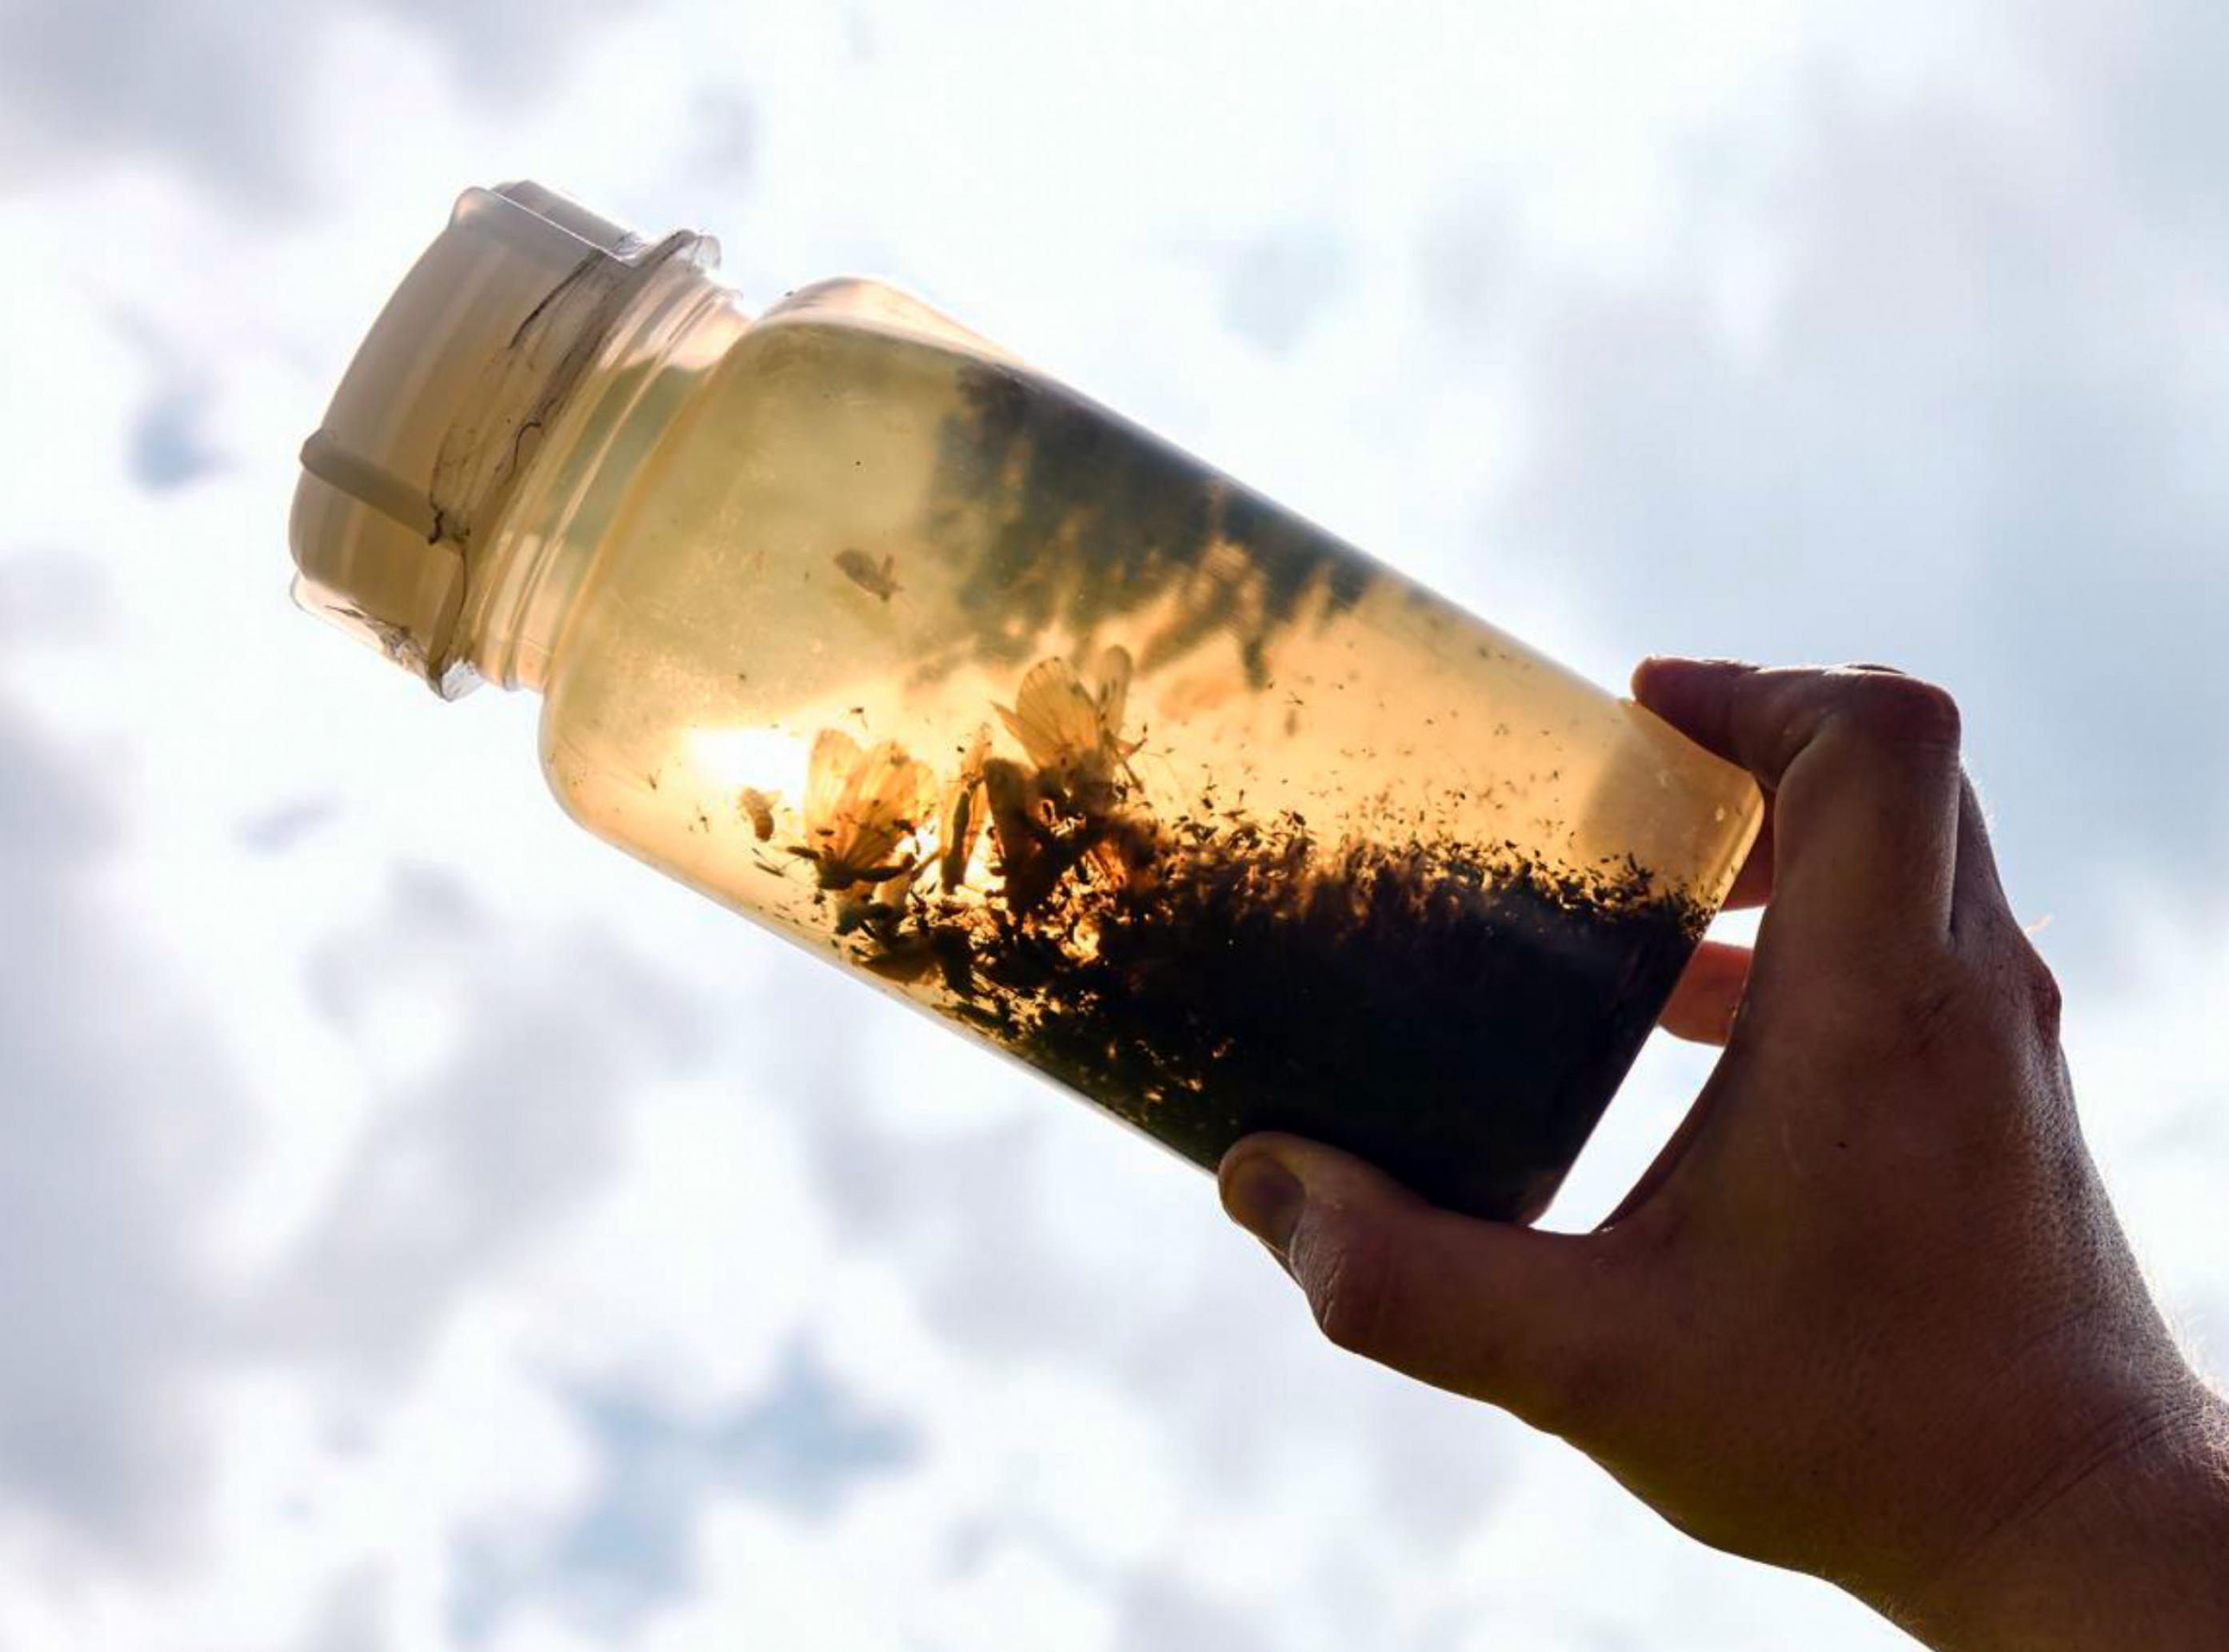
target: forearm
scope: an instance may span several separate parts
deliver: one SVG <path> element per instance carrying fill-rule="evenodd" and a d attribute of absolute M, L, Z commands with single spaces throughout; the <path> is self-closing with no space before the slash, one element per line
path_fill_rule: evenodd
<path fill-rule="evenodd" d="M 1924 1602 L 1882 1603 L 1935 1652 L 2171 1652 L 2229 1646 L 2229 1402 L 2194 1386 L 2187 1404 L 2164 1413 L 2157 1427 L 2124 1443 L 1959 1561 Z"/>

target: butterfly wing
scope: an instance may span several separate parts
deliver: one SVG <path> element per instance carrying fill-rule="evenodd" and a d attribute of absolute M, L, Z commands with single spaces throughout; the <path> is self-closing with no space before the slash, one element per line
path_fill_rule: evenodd
<path fill-rule="evenodd" d="M 933 779 L 926 765 L 910 759 L 895 741 L 882 740 L 858 760 L 837 804 L 838 848 L 850 866 L 863 873 L 883 868 L 903 839 L 915 830 L 933 806 Z"/>
<path fill-rule="evenodd" d="M 843 731 L 832 727 L 823 729 L 815 740 L 809 758 L 803 815 L 806 829 L 814 848 L 823 848 L 836 830 L 838 810 L 858 767 L 861 755 L 858 743 Z"/>
<path fill-rule="evenodd" d="M 1102 651 L 1095 666 L 1099 686 L 1096 708 L 1100 737 L 1108 747 L 1119 749 L 1133 670 L 1133 659 L 1126 649 L 1114 644 Z"/>
<path fill-rule="evenodd" d="M 1099 709 L 1067 660 L 1056 656 L 1039 662 L 1024 676 L 1012 708 L 997 708 L 1003 721 L 1037 767 L 1056 771 L 1065 770 L 1099 745 Z"/>

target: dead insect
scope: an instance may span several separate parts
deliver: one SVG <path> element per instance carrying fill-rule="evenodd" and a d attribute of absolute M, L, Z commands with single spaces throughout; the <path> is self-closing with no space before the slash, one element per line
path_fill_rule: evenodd
<path fill-rule="evenodd" d="M 1031 869 L 1057 842 L 1049 823 L 1040 816 L 1041 804 L 1028 770 L 1008 759 L 989 759 L 984 768 L 983 788 L 991 832 L 1010 902 L 1014 899 L 1017 882 L 1031 882 Z"/>
<path fill-rule="evenodd" d="M 918 870 L 900 848 L 915 836 L 932 801 L 933 778 L 927 766 L 909 758 L 894 741 L 885 740 L 864 752 L 848 734 L 832 727 L 819 733 L 810 756 L 803 817 L 806 843 L 790 847 L 790 853 L 813 863 L 819 888 L 837 893 L 883 883 Z"/>
<path fill-rule="evenodd" d="M 762 842 L 771 839 L 774 829 L 774 810 L 779 801 L 779 792 L 769 793 L 753 787 L 744 787 L 737 796 L 738 811 L 749 821 L 755 838 Z"/>
<path fill-rule="evenodd" d="M 992 758 L 985 765 L 983 790 L 1006 911 L 1016 919 L 1025 917 L 1053 893 L 1063 879 L 1095 855 L 1113 875 L 1127 876 L 1134 858 L 1140 870 L 1150 861 L 1153 851 L 1148 834 L 1119 812 L 1077 817 L 1068 810 L 1067 802 L 1047 790 L 1044 775 L 1007 759 Z"/>
<path fill-rule="evenodd" d="M 983 827 L 987 806 L 984 784 L 984 770 L 988 756 L 991 736 L 988 726 L 982 726 L 963 755 L 959 770 L 947 786 L 939 812 L 939 838 L 942 848 L 938 878 L 947 893 L 962 887 L 978 837 Z"/>
<path fill-rule="evenodd" d="M 1015 918 L 1024 916 L 1044 900 L 1090 847 L 1090 837 L 1082 832 L 1065 839 L 1053 826 L 1051 804 L 1039 786 L 1039 778 L 1011 759 L 993 758 L 985 764 L 982 785 L 1006 905 Z"/>
<path fill-rule="evenodd" d="M 834 555 L 835 565 L 853 584 L 885 604 L 903 588 L 895 578 L 895 556 L 886 554 L 879 566 L 865 553 L 856 548 L 847 548 Z"/>
<path fill-rule="evenodd" d="M 1117 795 L 1117 773 L 1127 774 L 1128 760 L 1143 743 L 1122 739 L 1122 726 L 1132 670 L 1131 656 L 1114 645 L 1102 652 L 1096 665 L 1096 690 L 1088 689 L 1067 660 L 1057 656 L 1037 663 L 1024 677 L 1012 708 L 995 707 L 1004 724 L 1041 771 L 1040 784 L 1057 803 L 1070 804 L 1088 813 L 1105 809 Z"/>

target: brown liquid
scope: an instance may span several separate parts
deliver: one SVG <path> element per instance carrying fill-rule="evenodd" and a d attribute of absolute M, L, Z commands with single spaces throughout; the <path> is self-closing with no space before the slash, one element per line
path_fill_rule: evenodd
<path fill-rule="evenodd" d="M 847 328 L 765 326 L 721 367 L 603 559 L 550 683 L 547 759 L 559 794 L 594 829 L 1001 1047 L 1204 1165 L 1252 1129 L 1291 1129 L 1358 1150 L 1443 1204 L 1490 1216 L 1538 1214 L 1645 1038 L 1747 836 L 1747 782 L 1532 651 L 1097 407 L 1028 373 L 926 343 Z"/>

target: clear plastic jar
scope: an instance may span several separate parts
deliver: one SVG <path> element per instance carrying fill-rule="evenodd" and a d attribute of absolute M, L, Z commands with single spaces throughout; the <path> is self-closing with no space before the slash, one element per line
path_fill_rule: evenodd
<path fill-rule="evenodd" d="M 1203 1166 L 1249 1130 L 1281 1128 L 1349 1147 L 1451 1208 L 1521 1220 L 1542 1211 L 1627 1069 L 1757 828 L 1760 800 L 1747 777 L 1616 697 L 894 290 L 856 279 L 808 286 L 754 319 L 709 276 L 709 242 L 682 234 L 650 247 L 533 184 L 470 194 L 380 319 L 305 455 L 292 532 L 302 596 L 451 695 L 479 676 L 545 695 L 541 756 L 557 798 L 590 831 L 1029 1064 Z"/>

